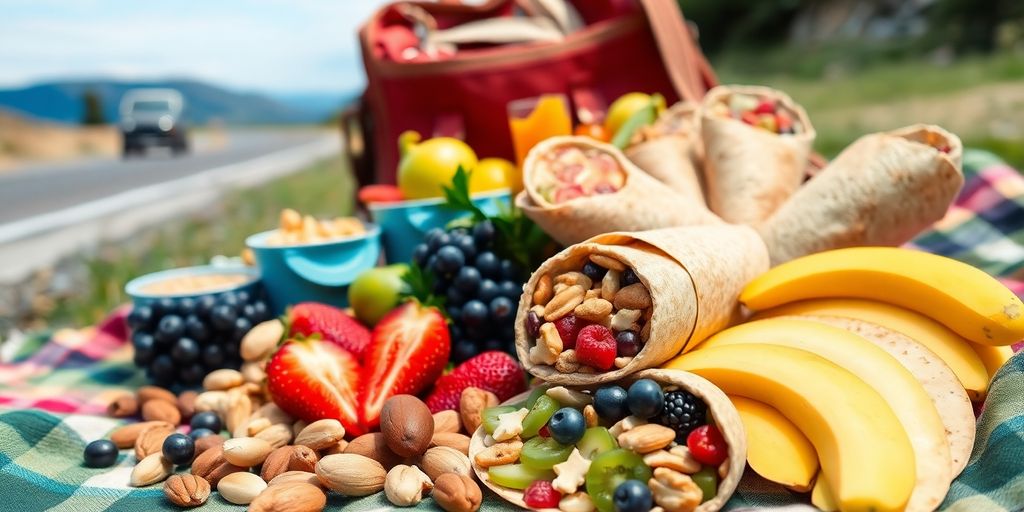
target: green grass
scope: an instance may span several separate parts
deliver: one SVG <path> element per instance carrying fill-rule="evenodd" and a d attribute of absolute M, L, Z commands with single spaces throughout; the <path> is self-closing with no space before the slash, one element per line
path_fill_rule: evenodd
<path fill-rule="evenodd" d="M 303 171 L 255 188 L 232 192 L 202 213 L 145 230 L 129 240 L 105 244 L 94 254 L 77 259 L 70 264 L 81 267 L 88 277 L 88 284 L 76 294 L 57 301 L 53 312 L 46 316 L 50 326 L 89 325 L 99 320 L 114 307 L 128 301 L 122 288 L 130 279 L 153 271 L 207 263 L 213 255 L 238 256 L 244 247 L 244 240 L 248 235 L 276 227 L 280 210 L 289 207 L 319 217 L 351 215 L 353 208 L 355 182 L 340 157 L 320 162 Z"/>

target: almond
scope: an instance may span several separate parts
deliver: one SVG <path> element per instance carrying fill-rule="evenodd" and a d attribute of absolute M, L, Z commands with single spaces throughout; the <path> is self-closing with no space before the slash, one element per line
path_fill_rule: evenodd
<path fill-rule="evenodd" d="M 141 411 L 142 418 L 147 421 L 164 421 L 176 425 L 180 424 L 181 420 L 181 415 L 178 409 L 176 402 L 169 402 L 157 399 L 148 401 L 143 403 Z"/>
<path fill-rule="evenodd" d="M 138 404 L 142 405 L 151 400 L 157 399 L 172 403 L 177 403 L 177 397 L 170 391 L 164 388 L 157 386 L 148 385 L 140 387 L 137 391 Z"/>
<path fill-rule="evenodd" d="M 185 474 L 181 475 L 172 475 L 165 481 L 163 491 L 165 495 L 171 503 L 180 507 L 194 507 L 204 504 L 207 500 L 211 492 L 210 484 L 204 479 L 190 474 Z"/>
<path fill-rule="evenodd" d="M 217 490 L 224 499 L 232 503 L 240 505 L 247 505 L 253 501 L 256 497 L 268 487 L 268 484 L 255 474 L 246 472 L 238 472 L 227 475 L 221 479 L 217 485 Z"/>
<path fill-rule="evenodd" d="M 482 494 L 480 489 L 470 476 L 451 473 L 446 473 L 434 480 L 434 485 L 432 496 L 436 504 L 447 512 L 474 512 L 479 509 L 482 501 Z"/>
<path fill-rule="evenodd" d="M 275 424 L 258 432 L 254 437 L 267 441 L 270 445 L 276 449 L 287 445 L 292 441 L 293 435 L 291 427 L 286 424 Z"/>
<path fill-rule="evenodd" d="M 577 306 L 581 304 L 585 296 L 586 290 L 582 286 L 576 285 L 572 285 L 557 293 L 545 306 L 543 318 L 548 321 L 552 321 L 557 320 L 571 313 Z"/>
<path fill-rule="evenodd" d="M 248 362 L 259 361 L 266 359 L 273 353 L 284 334 L 284 327 L 282 322 L 276 318 L 256 325 L 243 337 L 240 343 L 240 354 L 243 360 Z"/>
<path fill-rule="evenodd" d="M 616 309 L 626 309 L 641 310 L 652 306 L 652 300 L 648 290 L 642 283 L 635 283 L 620 289 L 615 295 L 613 302 Z"/>
<path fill-rule="evenodd" d="M 533 293 L 532 298 L 534 304 L 544 306 L 550 301 L 553 296 L 553 290 L 552 279 L 550 275 L 545 274 L 539 278 Z"/>
<path fill-rule="evenodd" d="M 273 450 L 266 458 L 261 469 L 261 477 L 268 482 L 283 473 L 293 471 L 313 472 L 319 458 L 313 450 L 304 446 L 285 446 Z"/>
<path fill-rule="evenodd" d="M 196 391 L 189 390 L 180 394 L 177 399 L 177 404 L 182 420 L 188 420 L 195 414 L 195 404 L 198 394 Z"/>
<path fill-rule="evenodd" d="M 226 368 L 213 371 L 206 376 L 203 381 L 203 386 L 207 391 L 228 390 L 240 386 L 245 382 L 244 378 L 240 372 L 236 370 Z"/>
<path fill-rule="evenodd" d="M 142 459 L 131 471 L 129 483 L 132 487 L 141 487 L 150 485 L 167 479 L 173 473 L 173 464 L 162 456 L 160 453 L 155 453 Z"/>
<path fill-rule="evenodd" d="M 223 445 L 225 441 L 225 438 L 219 434 L 214 434 L 212 435 L 208 435 L 200 438 L 195 441 L 195 456 L 197 457 L 208 449 L 215 447 L 219 447 Z"/>
<path fill-rule="evenodd" d="M 138 413 L 139 405 L 137 399 L 132 394 L 124 394 L 112 400 L 108 406 L 107 412 L 110 417 L 121 418 L 132 416 Z"/>
<path fill-rule="evenodd" d="M 246 471 L 246 468 L 232 465 L 224 458 L 223 448 L 219 446 L 205 451 L 192 462 L 191 473 L 207 480 L 214 487 L 219 483 L 220 479 L 232 473 Z"/>
<path fill-rule="evenodd" d="M 468 433 L 475 433 L 482 422 L 482 414 L 485 409 L 499 405 L 500 401 L 496 395 L 492 392 L 471 386 L 464 389 L 460 396 L 459 408 L 461 421 Z"/>
<path fill-rule="evenodd" d="M 295 436 L 294 445 L 303 445 L 315 450 L 320 450 L 335 444 L 344 438 L 345 430 L 341 423 L 335 419 L 322 419 L 309 424 L 299 434 Z"/>
<path fill-rule="evenodd" d="M 286 471 L 273 478 L 268 482 L 268 486 L 279 485 L 287 483 L 294 483 L 298 482 L 307 483 L 320 487 L 321 485 L 318 477 L 314 472 L 298 471 Z"/>
<path fill-rule="evenodd" d="M 327 455 L 317 463 L 315 471 L 323 486 L 347 496 L 366 496 L 383 490 L 386 474 L 384 467 L 378 462 L 364 456 L 352 454 Z"/>
<path fill-rule="evenodd" d="M 452 410 L 444 410 L 433 414 L 434 422 L 434 433 L 458 433 L 463 429 L 459 412 Z"/>
<path fill-rule="evenodd" d="M 141 433 L 136 440 L 134 449 L 137 460 L 141 460 L 149 455 L 162 452 L 162 446 L 165 439 L 175 432 L 174 428 L 165 423 L 152 426 Z"/>
<path fill-rule="evenodd" d="M 469 450 L 470 440 L 468 436 L 458 433 L 451 433 L 442 432 L 438 433 L 435 433 L 431 440 L 431 446 L 446 446 L 454 448 L 467 455 Z"/>
<path fill-rule="evenodd" d="M 447 473 L 454 473 L 467 476 L 472 476 L 472 467 L 467 455 L 454 448 L 443 446 L 438 446 L 428 449 L 421 459 L 418 465 L 434 482 L 440 475 Z"/>
<path fill-rule="evenodd" d="M 646 454 L 667 447 L 675 438 L 675 430 L 658 424 L 651 423 L 638 426 L 620 434 L 617 439 L 619 446 L 636 452 L 640 454 Z"/>
<path fill-rule="evenodd" d="M 416 397 L 411 395 L 396 395 L 387 399 L 383 405 L 380 418 L 380 428 L 388 447 L 397 455 L 404 457 L 418 456 L 426 451 L 434 431 L 433 417 L 428 407 Z"/>
<path fill-rule="evenodd" d="M 349 443 L 344 452 L 346 454 L 355 454 L 362 455 L 377 461 L 388 469 L 403 462 L 403 458 L 394 453 L 388 446 L 383 434 L 379 432 L 375 432 L 362 435 L 354 439 Z"/>
<path fill-rule="evenodd" d="M 110 434 L 110 439 L 119 449 L 124 449 L 133 447 L 141 433 L 150 428 L 156 426 L 163 426 L 172 430 L 174 426 L 167 422 L 161 421 L 149 421 L 130 424 L 126 425 L 115 430 Z"/>
<path fill-rule="evenodd" d="M 326 507 L 326 496 L 320 488 L 315 485 L 299 482 L 269 486 L 249 504 L 248 512 L 320 512 Z"/>
<path fill-rule="evenodd" d="M 222 447 L 225 460 L 234 465 L 241 467 L 252 467 L 263 463 L 273 449 L 267 441 L 252 437 L 242 437 L 230 439 L 224 442 Z"/>

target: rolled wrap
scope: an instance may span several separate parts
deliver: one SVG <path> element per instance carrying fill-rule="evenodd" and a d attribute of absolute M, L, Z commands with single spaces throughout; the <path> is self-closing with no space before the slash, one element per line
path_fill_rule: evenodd
<path fill-rule="evenodd" d="M 771 88 L 756 86 L 720 86 L 710 90 L 701 103 L 700 112 L 701 133 L 705 147 L 705 178 L 710 209 L 725 220 L 732 223 L 755 224 L 767 218 L 801 186 L 816 133 L 804 109 L 783 92 Z M 746 94 L 774 99 L 801 123 L 802 132 L 790 135 L 775 134 L 729 117 L 721 117 L 712 113 L 711 106 L 720 102 L 728 102 L 728 97 L 735 93 Z"/>
<path fill-rule="evenodd" d="M 743 287 L 752 279 L 769 268 L 769 258 L 764 243 L 753 229 L 747 226 L 722 224 L 717 226 L 697 226 L 628 233 L 611 233 L 595 237 L 583 243 L 568 247 L 545 262 L 535 271 L 526 284 L 519 305 L 515 327 L 517 353 L 520 361 L 530 373 L 548 382 L 566 385 L 588 385 L 614 381 L 641 370 L 656 367 L 680 353 L 687 343 L 702 340 L 733 322 L 740 315 L 738 297 Z M 531 363 L 528 350 L 536 343 L 526 332 L 526 317 L 533 304 L 533 293 L 541 276 L 580 270 L 591 253 L 613 257 L 632 268 L 651 295 L 653 308 L 649 336 L 639 353 L 623 368 L 597 373 L 560 373 L 553 366 Z"/>
<path fill-rule="evenodd" d="M 681 102 L 661 114 L 653 126 L 641 132 L 637 141 L 626 149 L 625 155 L 641 169 L 690 201 L 702 205 L 706 204 L 704 195 L 700 168 L 702 157 L 702 145 L 696 117 L 696 104 Z"/>
<path fill-rule="evenodd" d="M 704 205 L 688 201 L 662 183 L 640 170 L 615 147 L 586 137 L 569 136 L 549 138 L 535 146 L 528 154 L 523 167 L 524 190 L 516 196 L 516 204 L 524 213 L 563 246 L 578 243 L 596 235 L 613 231 L 636 231 L 679 226 L 721 224 L 722 220 L 710 212 Z M 547 152 L 564 145 L 569 145 L 596 149 L 612 156 L 626 173 L 625 184 L 617 192 L 576 198 L 559 204 L 551 204 L 538 195 L 533 185 L 532 176 L 538 160 Z"/>
<path fill-rule="evenodd" d="M 808 182 L 773 215 L 758 228 L 769 248 L 773 266 L 802 256 L 822 251 L 854 246 L 895 246 L 903 244 L 944 216 L 963 184 L 961 165 L 962 145 L 958 137 L 937 126 L 915 125 L 892 131 L 866 135 L 849 146 L 822 171 Z"/>

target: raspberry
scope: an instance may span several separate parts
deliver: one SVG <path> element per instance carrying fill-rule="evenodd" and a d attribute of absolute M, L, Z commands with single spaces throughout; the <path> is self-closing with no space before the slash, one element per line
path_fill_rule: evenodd
<path fill-rule="evenodd" d="M 551 435 L 547 425 L 545 425 L 539 430 L 538 435 L 544 438 L 548 438 L 552 436 Z"/>
<path fill-rule="evenodd" d="M 581 329 L 576 340 L 576 351 L 577 359 L 580 364 L 592 367 L 606 372 L 613 366 L 617 351 L 617 343 L 611 330 L 601 325 L 589 325 Z"/>
<path fill-rule="evenodd" d="M 687 437 L 687 446 L 696 460 L 703 464 L 716 467 L 722 463 L 728 456 L 728 445 L 717 428 L 712 425 L 703 425 L 693 430 Z"/>
<path fill-rule="evenodd" d="M 555 321 L 555 326 L 563 344 L 563 349 L 572 349 L 576 347 L 578 335 L 583 327 L 590 324 L 579 319 L 574 315 L 570 314 Z"/>
<path fill-rule="evenodd" d="M 694 395 L 685 391 L 675 391 L 665 394 L 664 405 L 662 413 L 658 419 L 658 423 L 671 428 L 676 431 L 676 441 L 681 444 L 685 443 L 687 437 L 695 428 L 706 423 L 706 406 L 702 400 Z"/>
<path fill-rule="evenodd" d="M 557 508 L 561 499 L 561 494 L 553 488 L 550 481 L 536 480 L 529 485 L 525 490 L 523 499 L 525 504 L 529 507 L 537 509 L 544 508 Z"/>
<path fill-rule="evenodd" d="M 754 110 L 753 112 L 756 114 L 771 114 L 775 113 L 776 105 L 774 101 L 769 99 L 767 99 L 760 102 Z"/>

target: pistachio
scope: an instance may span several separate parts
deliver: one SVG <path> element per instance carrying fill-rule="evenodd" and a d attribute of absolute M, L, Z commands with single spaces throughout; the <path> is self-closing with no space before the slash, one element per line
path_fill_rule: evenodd
<path fill-rule="evenodd" d="M 163 491 L 165 495 L 172 504 L 181 507 L 194 507 L 204 504 L 207 500 L 211 492 L 210 484 L 204 479 L 190 474 L 185 474 L 181 475 L 172 475 L 165 481 Z"/>
<path fill-rule="evenodd" d="M 422 499 L 424 494 L 433 487 L 431 480 L 417 466 L 397 465 L 387 473 L 385 480 L 384 491 L 387 498 L 394 505 L 402 507 L 417 505 Z"/>
<path fill-rule="evenodd" d="M 436 504 L 447 512 L 474 512 L 479 509 L 482 501 L 482 494 L 479 487 L 469 475 L 446 473 L 435 479 L 432 495 Z"/>
<path fill-rule="evenodd" d="M 245 472 L 238 472 L 227 475 L 220 480 L 217 485 L 217 489 L 221 496 L 229 502 L 240 505 L 248 505 L 269 485 L 256 474 Z"/>
<path fill-rule="evenodd" d="M 173 464 L 163 457 L 161 453 L 154 453 L 142 459 L 132 470 L 129 481 L 129 485 L 136 487 L 141 487 L 160 482 L 168 478 L 173 473 Z"/>
<path fill-rule="evenodd" d="M 350 454 L 327 455 L 317 463 L 315 471 L 321 482 L 325 487 L 347 496 L 365 496 L 381 491 L 384 487 L 386 472 L 384 468 L 379 462 L 360 455 Z"/>
<path fill-rule="evenodd" d="M 294 444 L 306 446 L 314 450 L 320 450 L 335 444 L 344 438 L 345 430 L 341 423 L 335 419 L 322 419 L 309 424 L 294 438 Z"/>
<path fill-rule="evenodd" d="M 267 441 L 258 438 L 250 437 L 232 438 L 224 442 L 222 447 L 225 460 L 236 466 L 243 467 L 252 467 L 263 463 L 273 449 Z"/>

